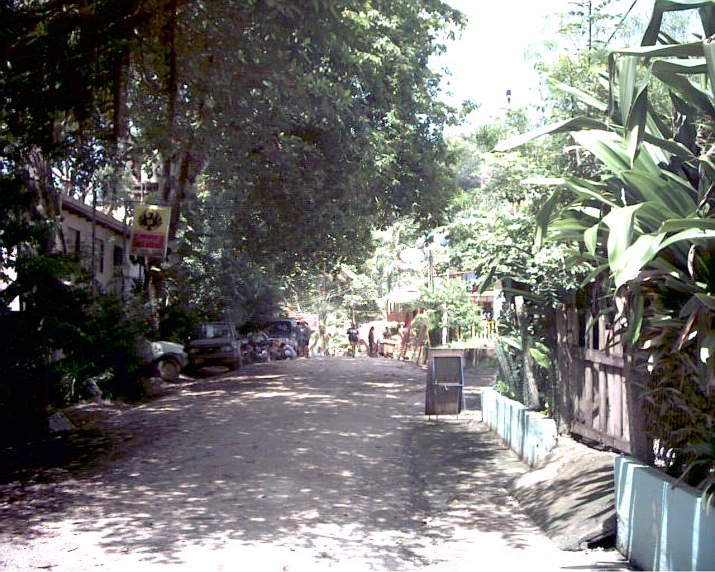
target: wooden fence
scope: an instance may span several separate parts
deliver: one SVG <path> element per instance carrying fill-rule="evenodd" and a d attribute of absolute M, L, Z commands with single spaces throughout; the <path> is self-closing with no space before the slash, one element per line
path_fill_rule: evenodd
<path fill-rule="evenodd" d="M 559 314 L 558 327 L 560 376 L 563 382 L 562 399 L 563 418 L 572 433 L 598 442 L 628 454 L 632 453 L 629 398 L 631 394 L 626 382 L 628 364 L 623 352 L 623 346 L 603 316 L 595 317 L 587 311 L 579 312 L 571 307 Z"/>

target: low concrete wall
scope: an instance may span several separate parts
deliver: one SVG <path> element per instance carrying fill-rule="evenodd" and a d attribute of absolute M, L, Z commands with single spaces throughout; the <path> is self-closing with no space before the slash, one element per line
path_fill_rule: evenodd
<path fill-rule="evenodd" d="M 555 421 L 535 412 L 529 411 L 524 405 L 503 396 L 490 388 L 484 388 L 482 395 L 482 417 L 484 422 L 504 440 L 507 445 L 519 455 L 521 459 L 532 467 L 539 466 L 545 459 L 547 455 L 557 444 L 557 430 Z"/>
<path fill-rule="evenodd" d="M 679 485 L 673 489 L 674 480 L 658 470 L 625 456 L 615 458 L 615 497 L 617 521 L 617 548 L 629 561 L 644 570 L 715 570 L 715 506 L 706 512 L 702 506 L 699 491 L 685 485 Z"/>

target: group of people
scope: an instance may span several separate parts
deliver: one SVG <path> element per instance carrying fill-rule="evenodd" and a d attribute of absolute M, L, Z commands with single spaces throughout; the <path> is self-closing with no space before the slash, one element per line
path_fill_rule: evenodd
<path fill-rule="evenodd" d="M 309 343 L 312 331 L 305 320 L 298 323 L 296 334 L 297 340 L 297 346 L 296 350 L 299 357 L 309 357 Z"/>
<path fill-rule="evenodd" d="M 385 347 L 389 345 L 392 338 L 392 332 L 388 326 L 385 327 L 380 340 L 376 340 L 375 327 L 371 325 L 368 335 L 368 354 L 370 357 L 378 355 L 384 355 L 387 353 Z M 360 339 L 359 331 L 355 323 L 352 323 L 347 332 L 348 338 L 351 348 L 352 356 L 356 355 L 357 347 L 359 343 Z M 402 325 L 398 333 L 397 345 L 401 348 L 403 341 Z"/>

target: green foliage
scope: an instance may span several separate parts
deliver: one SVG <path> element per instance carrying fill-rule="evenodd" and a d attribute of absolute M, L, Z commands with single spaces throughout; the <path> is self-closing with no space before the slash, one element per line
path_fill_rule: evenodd
<path fill-rule="evenodd" d="M 18 295 L 24 306 L 24 312 L 5 313 L 0 315 L 0 365 L 3 375 L 0 385 L 0 417 L 5 417 L 11 426 L 14 421 L 24 425 L 23 418 L 33 419 L 41 415 L 50 398 L 50 373 L 49 362 L 52 352 L 66 343 L 77 339 L 77 333 L 83 319 L 83 308 L 88 299 L 85 291 L 68 287 L 69 274 L 77 269 L 71 261 L 54 255 L 15 257 L 14 263 L 18 276 L 2 293 L 6 304 Z"/>
<path fill-rule="evenodd" d="M 128 319 L 117 298 L 110 296 L 102 296 L 83 304 L 80 315 L 69 331 L 65 325 L 62 339 L 55 338 L 52 346 L 47 348 L 47 352 L 61 351 L 62 359 L 52 362 L 49 369 L 50 391 L 50 404 L 57 406 L 91 397 L 86 392 L 86 381 L 91 378 L 96 379 L 104 397 L 115 399 L 131 399 L 138 396 L 134 381 L 146 374 L 145 367 L 136 352 L 137 340 L 148 333 L 146 326 Z M 41 355 L 33 355 L 30 361 L 42 363 Z M 28 372 L 21 372 L 26 377 L 32 373 Z"/>
<path fill-rule="evenodd" d="M 206 220 L 223 210 L 233 219 L 235 234 L 232 241 L 256 266 L 275 265 L 279 274 L 307 267 L 330 271 L 344 263 L 365 258 L 373 226 L 390 223 L 400 213 L 432 225 L 449 190 L 448 155 L 440 131 L 454 113 L 437 102 L 437 79 L 427 66 L 428 57 L 440 49 L 435 35 L 447 34 L 459 15 L 440 3 L 396 2 L 367 7 L 348 2 L 315 2 L 288 7 L 261 3 L 250 9 L 242 4 L 218 2 L 188 4 L 185 17 L 176 19 L 174 52 L 161 53 L 168 48 L 149 37 L 140 38 L 140 52 L 149 56 L 143 61 L 166 80 L 152 86 L 156 91 L 134 91 L 129 94 L 133 107 L 157 110 L 133 118 L 138 136 L 135 148 L 149 155 L 158 147 L 162 159 L 176 166 L 177 176 L 168 182 L 182 202 L 176 206 Z M 174 116 L 167 118 L 162 101 L 180 86 L 185 93 L 172 99 Z M 184 203 L 198 185 L 198 192 L 208 194 L 199 204 Z M 165 59 L 175 66 L 174 76 L 166 75 Z M 137 68 L 137 73 L 150 76 L 153 70 Z"/>
<path fill-rule="evenodd" d="M 506 382 L 500 379 L 494 384 L 493 388 L 496 392 L 510 399 L 515 399 L 515 396 Z"/>
<path fill-rule="evenodd" d="M 582 255 L 583 227 L 558 242 L 544 239 L 544 211 L 564 209 L 569 204 L 566 196 L 546 193 L 540 183 L 582 177 L 601 177 L 605 170 L 599 156 L 577 150 L 562 151 L 567 140 L 564 134 L 578 127 L 597 129 L 605 125 L 601 118 L 607 110 L 608 87 L 606 38 L 625 31 L 621 26 L 625 22 L 610 3 L 579 2 L 563 19 L 559 37 L 554 43 L 554 57 L 543 57 L 538 65 L 551 76 L 544 90 L 546 104 L 542 111 L 544 117 L 562 121 L 563 130 L 544 127 L 531 121 L 524 110 L 513 111 L 502 121 L 479 129 L 470 140 L 464 138 L 456 143 L 466 164 L 458 164 L 457 171 L 468 184 L 461 184 L 463 191 L 451 204 L 450 224 L 445 228 L 450 256 L 437 269 L 442 272 L 449 270 L 475 271 L 483 288 L 489 288 L 500 279 L 508 304 L 499 318 L 501 340 L 519 340 L 518 344 L 504 344 L 499 349 L 501 373 L 514 394 L 526 402 L 527 388 L 521 377 L 533 369 L 541 399 L 552 411 L 555 406 L 556 382 L 552 354 L 548 348 L 556 345 L 552 321 L 553 310 L 570 301 L 573 296 L 590 277 L 599 261 Z M 516 295 L 524 296 L 528 319 L 521 323 L 509 309 L 509 301 Z M 534 139 L 547 130 L 558 136 L 543 141 Z M 497 142 L 510 137 L 519 147 Z M 569 51 L 559 50 L 559 41 L 568 42 Z M 531 347 L 527 356 L 521 347 L 522 341 Z M 531 135 L 518 136 L 530 129 Z M 617 22 L 621 30 L 613 30 Z"/>
<path fill-rule="evenodd" d="M 528 125 L 523 112 L 514 111 L 501 123 L 482 129 L 470 138 L 461 138 L 454 143 L 462 154 L 456 170 L 472 172 L 481 185 L 457 195 L 450 204 L 450 224 L 442 229 L 447 237 L 449 257 L 436 265 L 438 274 L 451 269 L 476 272 L 479 282 L 484 282 L 485 289 L 491 288 L 494 282 L 507 278 L 516 281 L 536 297 L 543 297 L 547 307 L 554 307 L 576 289 L 588 270 L 586 266 L 567 268 L 567 261 L 570 257 L 569 246 L 552 244 L 547 248 L 538 248 L 533 238 L 538 229 L 536 215 L 546 198 L 542 189 L 533 184 L 525 185 L 524 180 L 561 175 L 568 166 L 566 159 L 554 161 L 554 156 L 564 157 L 552 146 L 553 142 L 543 145 L 532 144 L 519 148 L 517 152 L 496 154 L 492 150 L 494 135 L 502 137 L 517 133 Z"/>
<path fill-rule="evenodd" d="M 167 54 L 149 37 L 140 38 L 140 51 L 150 57 L 142 61 L 161 70 L 166 81 L 153 85 L 154 91 L 130 91 L 130 102 L 139 109 L 156 110 L 136 117 L 136 150 L 150 156 L 157 147 L 162 158 L 173 165 L 186 165 L 186 177 L 180 180 L 181 167 L 167 169 L 178 176 L 168 182 L 178 190 L 185 228 L 178 227 L 179 285 L 190 285 L 189 304 L 212 311 L 227 307 L 239 322 L 250 314 L 271 314 L 282 301 L 300 297 L 293 285 L 304 285 L 306 275 L 333 275 L 345 264 L 356 266 L 370 254 L 372 229 L 388 225 L 401 215 L 419 220 L 423 226 L 433 226 L 451 189 L 448 167 L 450 156 L 440 133 L 454 112 L 437 102 L 437 79 L 427 66 L 429 55 L 442 49 L 436 39 L 459 23 L 459 15 L 443 5 L 405 1 L 369 7 L 348 2 L 306 3 L 290 7 L 260 4 L 251 10 L 242 5 L 219 2 L 189 4 L 189 20 L 177 20 L 176 86 L 182 85 L 187 93 L 176 101 L 169 127 L 174 133 L 168 146 L 164 100 L 169 77 L 163 67 Z M 137 68 L 144 76 L 152 70 Z M 221 24 L 213 16 L 222 13 Z"/>
<path fill-rule="evenodd" d="M 460 279 L 447 279 L 437 281 L 433 290 L 425 287 L 421 288 L 421 297 L 418 306 L 423 309 L 429 318 L 428 327 L 430 331 L 436 331 L 446 327 L 451 330 L 458 341 L 471 338 L 482 325 L 484 321 L 481 310 L 478 305 L 473 303 L 465 282 Z"/>
<path fill-rule="evenodd" d="M 372 243 L 374 252 L 359 269 L 365 274 L 370 276 L 370 281 L 375 287 L 379 297 L 383 297 L 393 290 L 419 283 L 426 283 L 427 275 L 427 261 L 414 265 L 406 264 L 400 259 L 400 255 L 408 248 L 424 249 L 425 243 L 423 235 L 416 223 L 406 217 L 402 217 L 384 229 L 376 230 L 373 234 Z"/>
<path fill-rule="evenodd" d="M 364 323 L 381 317 L 381 308 L 378 307 L 378 301 L 379 297 L 377 287 L 373 282 L 370 277 L 364 274 L 356 274 L 354 279 L 350 281 L 344 296 L 342 304 L 343 308 L 347 314 L 351 315 L 355 314 L 358 323 Z"/>
<path fill-rule="evenodd" d="M 511 332 L 515 328 L 504 328 L 506 333 L 495 336 L 493 342 L 504 388 L 503 394 L 524 404 L 528 403 L 528 391 L 525 375 L 523 344 L 520 336 Z M 544 332 L 536 333 L 527 330 L 526 334 L 530 339 L 530 356 L 535 365 L 534 372 L 536 380 L 539 402 L 543 407 L 540 412 L 550 416 L 559 414 L 556 398 L 556 389 L 554 369 L 554 358 L 552 348 L 553 342 Z M 504 316 L 507 321 L 509 316 Z"/>
<path fill-rule="evenodd" d="M 561 174 L 570 167 L 567 158 L 553 143 L 531 143 L 509 153 L 494 153 L 498 138 L 514 135 L 531 126 L 524 110 L 514 110 L 502 121 L 479 129 L 472 137 L 462 137 L 455 142 L 456 149 L 461 152 L 461 160 L 457 165 L 457 172 L 470 173 L 477 185 L 458 194 L 449 205 L 450 223 L 441 229 L 446 237 L 443 255 L 435 258 L 435 270 L 439 274 L 457 271 L 475 272 L 480 291 L 491 290 L 499 281 L 507 302 L 499 316 L 499 339 L 520 339 L 523 333 L 531 342 L 531 353 L 524 354 L 520 346 L 499 345 L 498 354 L 502 378 L 511 395 L 528 404 L 527 386 L 522 378 L 528 370 L 536 373 L 535 396 L 553 410 L 556 384 L 548 346 L 555 344 L 549 318 L 553 310 L 571 298 L 590 269 L 588 265 L 568 266 L 571 245 L 549 244 L 547 248 L 539 248 L 534 238 L 537 232 L 537 212 L 547 197 L 538 185 L 523 183 L 538 177 L 551 178 Z M 515 315 L 510 313 L 508 302 L 516 295 L 525 295 L 526 305 L 533 320 L 524 332 Z M 527 369 L 526 359 L 533 365 Z"/>
<path fill-rule="evenodd" d="M 618 310 L 617 319 L 627 326 L 626 337 L 647 368 L 646 408 L 649 432 L 666 451 L 675 450 L 676 456 L 711 437 L 715 414 L 712 403 L 714 373 L 713 342 L 712 266 L 714 238 L 712 184 L 714 171 L 710 162 L 714 115 L 710 48 L 707 42 L 682 44 L 661 33 L 662 44 L 656 45 L 665 11 L 693 8 L 692 3 L 656 2 L 653 16 L 640 48 L 618 50 L 609 56 L 609 101 L 592 107 L 610 111 L 608 123 L 581 117 L 540 129 L 534 135 L 568 132 L 577 144 L 575 151 L 579 157 L 590 157 L 595 168 L 586 177 L 567 176 L 560 179 L 561 195 L 571 197 L 566 206 L 553 195 L 540 214 L 541 236 L 569 244 L 580 243 L 571 261 L 594 266 L 589 280 L 598 279 L 611 284 L 610 294 Z M 650 97 L 652 84 L 669 94 L 674 110 L 673 118 L 661 115 L 665 106 Z M 700 13 L 707 37 L 713 32 L 710 5 Z M 598 98 L 599 93 L 582 94 L 570 88 L 569 93 L 591 103 Z M 514 141 L 528 141 L 529 135 Z M 508 150 L 509 143 L 498 146 Z"/>
<path fill-rule="evenodd" d="M 187 308 L 187 304 L 180 300 L 176 300 L 171 304 L 165 307 L 160 311 L 159 340 L 172 341 L 179 343 L 185 343 L 201 322 L 205 321 L 220 320 L 222 316 L 214 316 L 210 317 L 193 311 Z"/>
<path fill-rule="evenodd" d="M 521 346 L 516 339 L 511 338 L 508 336 L 499 336 L 494 341 L 495 356 L 499 365 L 504 392 L 502 394 L 514 399 L 521 401 L 523 394 L 523 379 L 522 368 L 516 353 L 521 350 Z"/>
<path fill-rule="evenodd" d="M 120 172 L 130 160 L 136 175 L 143 168 L 158 176 L 159 195 L 150 199 L 172 205 L 172 261 L 150 277 L 160 295 L 181 300 L 186 308 L 208 313 L 229 313 L 232 319 L 273 312 L 285 295 L 286 282 L 310 273 L 333 273 L 345 263 L 357 264 L 369 255 L 372 230 L 406 214 L 427 228 L 435 225 L 452 186 L 448 168 L 451 158 L 442 136 L 443 125 L 456 120 L 458 113 L 437 101 L 439 78 L 427 65 L 431 55 L 445 49 L 441 42 L 461 25 L 461 15 L 442 3 L 410 0 L 374 5 L 343 1 L 240 3 L 212 0 L 208 2 L 98 2 L 88 11 L 82 3 L 44 4 L 2 4 L 0 45 L 4 55 L 0 109 L 0 187 L 8 210 L 1 209 L 4 254 L 23 242 L 40 252 L 57 250 L 57 189 L 73 185 L 72 194 L 84 197 L 92 188 L 105 203 L 117 201 L 128 181 Z M 27 181 L 26 172 L 37 173 L 36 181 Z M 27 98 L 26 93 L 43 93 L 42 98 Z"/>
<path fill-rule="evenodd" d="M 136 354 L 136 338 L 147 332 L 141 325 L 126 319 L 118 301 L 112 297 L 91 298 L 84 289 L 67 287 L 62 279 L 53 272 L 67 265 L 60 260 L 52 260 L 49 266 L 43 258 L 30 258 L 24 262 L 32 262 L 33 272 L 22 272 L 23 276 L 32 283 L 45 286 L 24 294 L 25 311 L 6 314 L 0 317 L 0 367 L 4 372 L 0 384 L 0 417 L 5 430 L 16 432 L 42 418 L 47 406 L 61 406 L 88 396 L 83 392 L 87 378 L 101 376 L 101 389 L 106 397 L 131 398 L 136 396 L 135 379 L 145 373 Z M 42 280 L 37 277 L 36 272 L 42 272 Z"/>
<path fill-rule="evenodd" d="M 707 440 L 682 448 L 677 454 L 678 467 L 682 473 L 675 485 L 683 481 L 702 490 L 702 505 L 707 514 L 715 503 L 715 435 L 711 435 Z"/>
<path fill-rule="evenodd" d="M 66 356 L 58 365 L 61 371 L 66 367 L 77 376 L 77 382 L 109 372 L 101 389 L 108 398 L 131 398 L 136 397 L 135 380 L 142 375 L 142 364 L 136 353 L 137 340 L 148 332 L 146 326 L 127 319 L 117 298 L 110 296 L 101 296 L 96 299 L 95 303 L 85 309 L 84 318 L 78 329 L 75 339 L 69 344 L 60 345 Z"/>

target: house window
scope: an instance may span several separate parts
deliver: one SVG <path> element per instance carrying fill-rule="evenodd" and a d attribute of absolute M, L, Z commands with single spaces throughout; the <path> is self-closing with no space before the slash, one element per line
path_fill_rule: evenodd
<path fill-rule="evenodd" d="M 95 250 L 94 254 L 96 263 L 96 268 L 99 274 L 104 273 L 104 253 L 105 255 L 104 246 L 104 241 L 97 239 L 95 241 Z"/>
<path fill-rule="evenodd" d="M 124 249 L 121 247 L 115 245 L 113 249 L 113 263 L 114 267 L 123 267 L 124 263 Z"/>
<path fill-rule="evenodd" d="M 67 231 L 65 239 L 66 244 L 65 246 L 68 253 L 78 257 L 80 256 L 81 236 L 80 231 L 76 229 L 69 227 Z"/>

